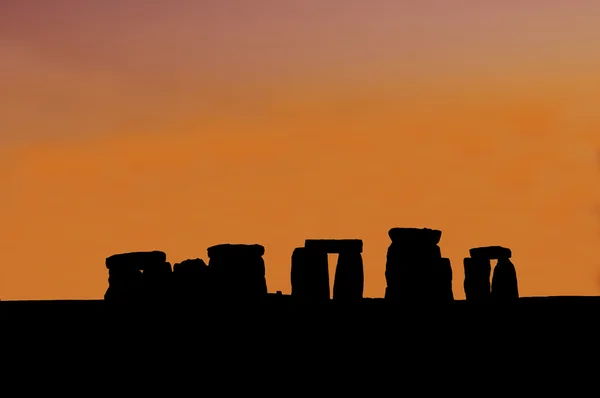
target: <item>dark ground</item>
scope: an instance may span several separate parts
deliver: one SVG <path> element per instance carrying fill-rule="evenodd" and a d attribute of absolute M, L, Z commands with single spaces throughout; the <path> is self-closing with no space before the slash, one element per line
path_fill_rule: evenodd
<path fill-rule="evenodd" d="M 53 363 L 43 371 L 69 378 L 95 376 L 109 383 L 117 380 L 152 391 L 154 386 L 166 382 L 202 390 L 208 383 L 226 396 L 225 391 L 269 391 L 278 395 L 302 390 L 313 395 L 317 385 L 333 393 L 356 395 L 359 385 L 370 385 L 371 395 L 386 395 L 410 385 L 430 394 L 453 391 L 452 395 L 465 395 L 468 389 L 479 396 L 486 391 L 514 385 L 543 383 L 546 387 L 575 376 L 586 377 L 595 384 L 598 367 L 598 339 L 600 335 L 600 297 L 569 297 L 523 298 L 511 305 L 475 305 L 462 301 L 440 307 L 410 306 L 393 306 L 380 299 L 365 299 L 355 306 L 344 306 L 330 302 L 318 307 L 296 307 L 289 300 L 289 296 L 270 296 L 270 300 L 260 307 L 245 303 L 233 305 L 174 305 L 117 306 L 103 301 L 0 301 L 3 347 L 2 360 L 17 369 L 31 369 L 34 364 Z M 582 373 L 583 368 L 592 373 Z"/>
<path fill-rule="evenodd" d="M 161 333 L 160 342 L 192 330 L 198 336 L 215 334 L 219 335 L 240 330 L 238 339 L 248 336 L 259 339 L 263 336 L 290 336 L 303 330 L 317 330 L 325 336 L 324 344 L 333 343 L 342 336 L 378 339 L 410 333 L 449 335 L 458 339 L 469 336 L 487 338 L 502 332 L 506 338 L 530 334 L 556 339 L 568 332 L 577 332 L 582 340 L 587 333 L 600 327 L 600 297 L 550 297 L 522 298 L 517 302 L 503 305 L 475 304 L 457 300 L 453 303 L 439 306 L 411 305 L 393 305 L 381 299 L 366 299 L 355 305 L 343 305 L 330 301 L 319 306 L 301 307 L 293 304 L 288 296 L 270 295 L 268 301 L 260 305 L 248 303 L 176 304 L 117 305 L 100 300 L 78 301 L 0 301 L 0 310 L 5 332 L 25 329 L 38 331 L 42 335 L 56 334 L 64 337 L 83 327 L 90 333 L 102 333 L 107 338 L 118 338 L 122 335 L 133 334 L 141 338 Z"/>

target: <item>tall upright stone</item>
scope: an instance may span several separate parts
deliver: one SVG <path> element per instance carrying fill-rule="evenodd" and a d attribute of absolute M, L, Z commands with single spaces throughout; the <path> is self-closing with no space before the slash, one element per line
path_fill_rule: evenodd
<path fill-rule="evenodd" d="M 298 265 L 304 260 L 304 269 L 308 270 L 305 283 L 313 289 L 312 297 L 317 301 L 330 300 L 328 262 L 328 254 L 339 254 L 338 261 L 336 266 L 333 290 L 333 299 L 339 302 L 357 301 L 363 297 L 364 283 L 364 274 L 362 256 L 363 241 L 359 239 L 305 239 L 305 248 L 299 248 L 295 250 Z"/>
<path fill-rule="evenodd" d="M 509 258 L 499 258 L 493 272 L 491 291 L 491 296 L 494 301 L 512 301 L 519 298 L 518 285 L 516 270 L 514 265 Z"/>
<path fill-rule="evenodd" d="M 363 298 L 364 286 L 364 270 L 361 252 L 357 251 L 348 250 L 339 252 L 338 261 L 336 267 L 333 291 L 333 299 L 337 301 L 352 302 L 358 301 Z"/>
<path fill-rule="evenodd" d="M 446 258 L 441 258 L 434 267 L 431 277 L 431 287 L 430 294 L 433 302 L 450 302 L 454 300 L 453 290 L 452 285 L 453 273 L 450 259 Z"/>
<path fill-rule="evenodd" d="M 212 284 L 210 278 L 209 268 L 202 259 L 197 258 L 195 259 L 189 259 L 175 265 L 173 271 L 173 276 L 174 298 L 181 302 L 193 302 L 204 301 L 208 299 L 212 296 Z"/>
<path fill-rule="evenodd" d="M 215 296 L 228 300 L 243 302 L 261 300 L 268 296 L 265 274 L 265 266 L 263 257 L 265 250 L 263 246 L 256 244 L 222 244 L 208 248 L 209 265 L 208 265 L 215 288 Z"/>
<path fill-rule="evenodd" d="M 468 257 L 464 259 L 464 290 L 467 301 L 476 302 L 485 302 L 489 300 L 490 296 L 490 283 L 491 265 L 490 260 L 484 257 L 478 257 L 472 258 Z"/>
<path fill-rule="evenodd" d="M 444 296 L 448 300 L 447 285 L 451 282 L 452 274 L 448 272 L 448 262 L 443 260 L 438 244 L 441 238 L 442 231 L 425 228 L 391 228 L 388 234 L 392 242 L 388 249 L 386 261 L 386 269 L 385 274 L 387 284 L 385 298 L 395 302 L 418 301 L 440 301 Z"/>
<path fill-rule="evenodd" d="M 304 247 L 300 247 L 293 251 L 291 262 L 291 273 L 292 297 L 296 302 L 309 303 L 316 303 L 328 301 L 330 298 L 328 263 L 327 253 L 319 250 Z"/>
<path fill-rule="evenodd" d="M 291 259 L 291 270 L 290 274 L 291 288 L 291 296 L 298 300 L 303 300 L 309 295 L 308 290 L 307 280 L 306 251 L 304 247 L 294 248 Z"/>
<path fill-rule="evenodd" d="M 143 296 L 146 301 L 159 302 L 168 301 L 172 299 L 172 268 L 170 262 L 162 262 L 150 263 L 143 266 L 142 274 L 143 288 Z"/>

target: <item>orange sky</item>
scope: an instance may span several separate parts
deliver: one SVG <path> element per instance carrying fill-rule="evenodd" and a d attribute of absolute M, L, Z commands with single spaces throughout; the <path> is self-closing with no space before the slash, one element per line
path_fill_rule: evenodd
<path fill-rule="evenodd" d="M 101 298 L 108 284 L 104 258 L 114 253 L 138 250 L 164 250 L 172 263 L 195 257 L 206 258 L 206 247 L 220 243 L 260 243 L 266 247 L 268 290 L 289 292 L 290 254 L 308 238 L 363 238 L 367 297 L 383 297 L 385 286 L 384 270 L 389 228 L 397 226 L 442 228 L 441 252 L 453 261 L 455 297 L 462 298 L 462 260 L 472 246 L 503 245 L 512 248 L 522 295 L 600 294 L 600 176 L 599 49 L 600 29 L 593 19 L 600 7 L 583 1 L 571 6 L 525 7 L 447 9 L 445 14 L 430 8 L 379 2 L 372 8 L 350 2 L 355 8 L 323 10 L 309 0 L 294 13 L 265 0 L 264 9 L 201 7 L 183 1 L 169 9 L 149 8 L 143 17 L 134 18 L 110 0 L 103 12 L 56 10 L 54 17 L 34 25 L 34 15 L 49 15 L 40 2 L 36 12 L 27 13 L 9 0 L 5 9 L 15 13 L 0 31 L 0 91 L 9 95 L 0 96 L 0 253 L 0 298 L 5 299 L 70 299 Z"/>

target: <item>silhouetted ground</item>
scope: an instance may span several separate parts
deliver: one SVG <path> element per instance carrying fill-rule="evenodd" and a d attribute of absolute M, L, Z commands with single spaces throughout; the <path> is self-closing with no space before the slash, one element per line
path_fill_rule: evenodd
<path fill-rule="evenodd" d="M 355 304 L 340 304 L 332 301 L 310 306 L 301 306 L 291 301 L 291 296 L 270 294 L 267 301 L 260 303 L 164 303 L 128 305 L 106 302 L 102 300 L 30 301 L 0 301 L 0 310 L 4 324 L 16 327 L 40 327 L 51 324 L 54 331 L 67 330 L 85 325 L 90 332 L 121 328 L 146 329 L 144 333 L 151 334 L 160 329 L 155 323 L 169 324 L 171 328 L 170 336 L 182 331 L 176 328 L 191 327 L 203 333 L 217 332 L 222 328 L 230 331 L 232 325 L 240 324 L 245 330 L 244 334 L 269 335 L 290 334 L 302 327 L 318 327 L 325 333 L 341 329 L 348 335 L 358 332 L 372 336 L 385 336 L 390 333 L 426 330 L 434 323 L 438 323 L 445 333 L 473 330 L 479 327 L 494 327 L 487 332 L 492 333 L 502 328 L 513 329 L 512 335 L 517 332 L 558 333 L 560 328 L 567 325 L 572 329 L 595 325 L 600 315 L 600 297 L 572 297 L 566 296 L 521 298 L 516 303 L 500 304 L 476 304 L 461 300 L 439 306 L 412 304 L 400 305 L 387 302 L 383 299 L 365 299 Z M 119 334 L 112 331 L 109 335 Z"/>
<path fill-rule="evenodd" d="M 331 302 L 315 307 L 299 307 L 290 302 L 290 297 L 270 295 L 268 301 L 260 306 L 245 304 L 208 306 L 164 304 L 137 306 L 112 305 L 101 300 L 83 301 L 0 301 L 4 363 L 35 380 L 43 373 L 62 383 L 59 390 L 76 389 L 89 377 L 96 379 L 85 388 L 108 388 L 116 396 L 127 392 L 177 395 L 194 391 L 198 395 L 210 391 L 212 395 L 268 393 L 272 395 L 320 394 L 358 394 L 361 387 L 371 396 L 396 395 L 418 388 L 421 393 L 482 394 L 483 389 L 522 391 L 524 385 L 534 385 L 538 394 L 555 379 L 565 381 L 582 368 L 593 369 L 587 365 L 597 354 L 597 319 L 600 312 L 600 297 L 570 297 L 524 298 L 513 304 L 498 306 L 473 305 L 464 301 L 436 307 L 390 305 L 382 299 L 364 299 L 359 304 L 344 306 Z"/>

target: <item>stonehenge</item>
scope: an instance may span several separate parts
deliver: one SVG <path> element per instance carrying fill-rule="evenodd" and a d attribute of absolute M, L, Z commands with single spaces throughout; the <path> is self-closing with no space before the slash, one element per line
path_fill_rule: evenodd
<path fill-rule="evenodd" d="M 336 266 L 333 290 L 333 299 L 340 302 L 356 301 L 363 298 L 364 282 L 364 274 L 362 256 L 362 240 L 354 239 L 306 239 L 304 247 L 294 249 L 292 256 L 291 275 L 292 297 L 301 302 L 321 302 L 329 300 L 331 294 L 329 286 L 328 254 L 339 254 L 338 261 Z"/>
<path fill-rule="evenodd" d="M 438 244 L 441 238 L 441 231 L 427 228 L 393 228 L 387 233 L 392 242 L 387 251 L 385 276 L 387 284 L 385 295 L 386 299 L 394 302 L 419 301 L 445 302 L 454 300 L 452 288 L 452 270 L 449 258 L 443 258 Z"/>
<path fill-rule="evenodd" d="M 493 300 L 502 302 L 519 298 L 517 277 L 514 265 L 510 260 L 512 253 L 510 249 L 500 246 L 488 246 L 473 248 L 469 250 L 470 257 L 464 259 L 464 275 L 465 273 L 464 286 L 466 299 L 470 301 L 484 301 Z M 491 284 L 490 283 L 490 276 L 492 273 L 491 264 L 491 260 L 497 260 L 497 264 L 494 268 Z"/>
<path fill-rule="evenodd" d="M 135 252 L 116 254 L 105 259 L 109 284 L 103 299 L 112 302 L 160 302 L 169 301 L 197 303 L 211 301 L 221 302 L 230 300 L 237 303 L 251 303 L 273 296 L 282 296 L 281 291 L 276 294 L 268 293 L 264 258 L 265 247 L 258 244 L 220 244 L 207 248 L 208 263 L 200 258 L 188 259 L 171 266 L 164 251 Z M 452 285 L 453 273 L 450 259 L 442 256 L 439 244 L 442 234 L 441 230 L 426 228 L 391 228 L 388 232 L 391 243 L 387 251 L 385 270 L 386 285 L 384 299 L 393 303 L 446 303 L 455 301 Z M 339 303 L 357 302 L 363 299 L 364 289 L 363 241 L 359 239 L 306 239 L 303 247 L 294 248 L 291 258 L 291 301 L 303 303 L 322 303 L 332 300 Z M 501 246 L 471 247 L 469 257 L 463 258 L 464 274 L 463 286 L 467 302 L 507 302 L 519 298 L 518 281 L 511 250 Z M 338 254 L 332 293 L 330 287 L 328 254 Z M 492 271 L 492 260 L 498 260 Z"/>

